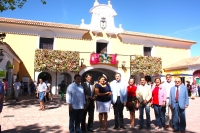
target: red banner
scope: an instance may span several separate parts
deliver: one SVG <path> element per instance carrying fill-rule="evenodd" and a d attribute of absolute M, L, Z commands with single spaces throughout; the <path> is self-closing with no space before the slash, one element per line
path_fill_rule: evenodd
<path fill-rule="evenodd" d="M 116 59 L 117 55 L 115 54 L 104 54 L 92 53 L 90 56 L 90 64 L 98 64 L 102 63 L 109 64 L 117 64 L 117 60 Z"/>

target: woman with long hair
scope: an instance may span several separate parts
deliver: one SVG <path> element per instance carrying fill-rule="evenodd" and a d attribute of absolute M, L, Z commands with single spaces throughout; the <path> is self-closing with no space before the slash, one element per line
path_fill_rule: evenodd
<path fill-rule="evenodd" d="M 127 109 L 130 113 L 130 128 L 134 128 L 135 116 L 135 110 L 137 110 L 138 106 L 138 101 L 136 97 L 136 93 L 137 87 L 135 86 L 135 82 L 134 78 L 130 78 L 128 82 L 129 85 L 127 87 L 127 101 L 126 105 Z"/>
<path fill-rule="evenodd" d="M 158 76 L 158 78 L 155 78 L 154 83 L 155 81 L 155 86 L 153 86 L 152 91 L 152 106 L 153 106 L 156 119 L 156 128 L 154 129 L 159 130 L 164 130 L 165 124 L 165 120 L 166 104 L 166 92 L 165 88 L 161 86 L 161 80 Z"/>
<path fill-rule="evenodd" d="M 40 110 L 44 111 L 45 109 L 44 99 L 46 95 L 47 87 L 46 82 L 45 84 L 41 78 L 39 79 L 39 83 L 37 87 L 37 93 L 39 93 L 40 108 L 39 110 Z"/>
<path fill-rule="evenodd" d="M 106 131 L 107 129 L 107 119 L 108 117 L 107 113 L 110 112 L 111 100 L 111 96 L 112 94 L 110 86 L 105 82 L 105 78 L 104 76 L 100 76 L 99 79 L 99 83 L 95 84 L 95 90 L 97 105 L 97 112 L 99 112 L 100 129 L 102 131 Z M 104 120 L 103 125 L 102 124 L 102 120 Z"/>

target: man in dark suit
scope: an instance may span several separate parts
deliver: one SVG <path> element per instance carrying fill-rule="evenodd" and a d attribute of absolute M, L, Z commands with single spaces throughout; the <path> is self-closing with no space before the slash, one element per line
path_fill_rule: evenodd
<path fill-rule="evenodd" d="M 173 113 L 173 122 L 174 128 L 173 132 L 179 131 L 180 129 L 181 133 L 185 133 L 186 123 L 185 112 L 185 108 L 187 108 L 189 104 L 188 96 L 188 92 L 186 87 L 183 85 L 181 85 L 181 80 L 180 78 L 176 78 L 175 81 L 175 86 L 172 87 L 170 91 L 170 93 L 169 104 L 172 109 Z"/>
<path fill-rule="evenodd" d="M 95 98 L 94 87 L 95 86 L 91 85 L 92 76 L 90 74 L 86 74 L 85 78 L 86 82 L 85 82 L 81 85 L 83 86 L 86 100 L 86 110 L 84 111 L 82 120 L 81 124 L 81 128 L 83 132 L 86 132 L 86 116 L 88 112 L 88 118 L 87 131 L 93 132 L 92 127 L 93 127 L 94 115 L 94 110 L 95 106 L 94 104 Z"/>

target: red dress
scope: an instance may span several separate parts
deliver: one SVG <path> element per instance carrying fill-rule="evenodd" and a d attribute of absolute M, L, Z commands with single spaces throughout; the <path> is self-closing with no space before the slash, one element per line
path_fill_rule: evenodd
<path fill-rule="evenodd" d="M 137 87 L 133 85 L 129 86 L 131 85 L 127 86 L 127 102 L 126 106 L 129 111 L 134 111 L 135 109 L 136 97 L 136 93 Z"/>

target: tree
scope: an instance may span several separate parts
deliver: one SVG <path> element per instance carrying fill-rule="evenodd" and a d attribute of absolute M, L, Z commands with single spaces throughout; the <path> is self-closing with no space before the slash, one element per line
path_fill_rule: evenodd
<path fill-rule="evenodd" d="M 2 12 L 8 10 L 15 10 L 17 8 L 22 8 L 23 6 L 27 1 L 28 0 L 0 0 L 0 12 Z M 46 1 L 45 0 L 41 0 L 42 4 L 46 4 Z"/>

